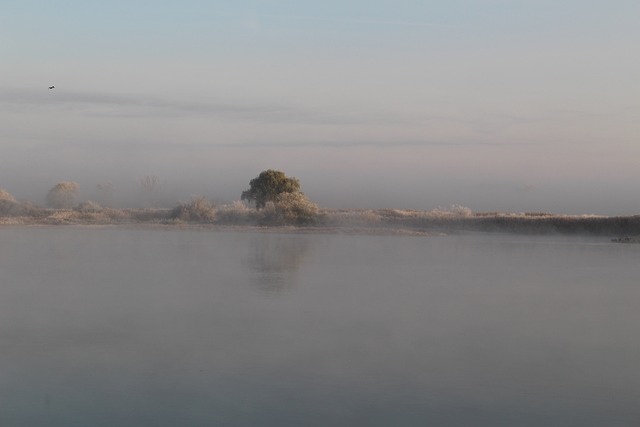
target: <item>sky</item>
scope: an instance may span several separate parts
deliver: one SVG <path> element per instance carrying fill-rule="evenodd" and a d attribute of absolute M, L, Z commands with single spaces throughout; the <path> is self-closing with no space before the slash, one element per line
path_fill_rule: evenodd
<path fill-rule="evenodd" d="M 300 180 L 303 192 L 322 207 L 424 209 L 462 205 L 477 211 L 540 212 L 619 215 L 640 213 L 640 24 L 640 3 L 636 0 L 449 0 L 341 0 L 168 1 L 164 0 L 56 1 L 2 0 L 0 12 L 0 186 L 18 198 L 43 203 L 47 191 L 58 181 L 78 181 L 83 199 L 98 199 L 97 184 L 111 183 L 122 204 L 135 204 L 144 176 L 156 176 L 168 205 L 200 194 L 221 203 L 237 200 L 251 179 L 266 169 L 278 169 Z"/>

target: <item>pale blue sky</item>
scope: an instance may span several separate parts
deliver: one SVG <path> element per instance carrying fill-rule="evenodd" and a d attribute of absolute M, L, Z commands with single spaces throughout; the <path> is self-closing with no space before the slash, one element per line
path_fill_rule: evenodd
<path fill-rule="evenodd" d="M 251 178 L 265 168 L 278 168 L 301 179 L 304 191 L 321 205 L 340 207 L 390 207 L 427 209 L 459 202 L 475 210 L 543 210 L 556 212 L 622 214 L 639 212 L 640 150 L 640 2 L 632 1 L 469 0 L 465 1 L 61 1 L 53 2 L 4 0 L 0 5 L 0 117 L 0 185 L 19 197 L 38 198 L 57 180 L 77 180 L 88 198 L 98 182 L 113 181 L 121 195 L 130 194 L 142 175 L 156 174 L 183 200 L 192 192 L 223 200 L 236 199 Z"/>

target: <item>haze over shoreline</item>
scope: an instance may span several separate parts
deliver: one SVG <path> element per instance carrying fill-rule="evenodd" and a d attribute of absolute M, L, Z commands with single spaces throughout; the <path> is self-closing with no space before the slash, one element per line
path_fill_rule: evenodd
<path fill-rule="evenodd" d="M 148 208 L 116 209 L 84 204 L 72 209 L 48 209 L 29 206 L 0 214 L 0 226 L 144 226 L 201 229 L 257 230 L 370 234 L 436 235 L 454 233 L 479 232 L 500 233 L 586 235 L 605 236 L 621 243 L 637 243 L 640 235 L 640 215 L 630 216 L 562 215 L 539 213 L 475 213 L 465 208 L 455 207 L 451 210 L 411 211 L 394 209 L 364 210 L 344 210 L 320 209 L 311 217 L 298 218 L 270 205 L 260 211 L 238 203 L 202 209 L 192 207 L 194 202 L 171 209 Z"/>
<path fill-rule="evenodd" d="M 458 203 L 480 212 L 546 212 L 571 214 L 632 215 L 639 212 L 640 88 L 636 81 L 640 71 L 640 2 L 471 0 L 460 2 L 424 1 L 244 1 L 126 2 L 122 0 L 43 3 L 5 0 L 2 5 L 0 62 L 0 186 L 23 199 L 42 203 L 51 184 L 65 179 L 80 183 L 83 200 L 95 200 L 95 185 L 112 182 L 120 208 L 138 204 L 138 182 L 144 175 L 156 175 L 163 184 L 169 206 L 199 194 L 220 204 L 234 201 L 254 172 L 271 166 L 299 177 L 309 198 L 324 207 L 336 209 L 388 209 L 429 210 Z"/>

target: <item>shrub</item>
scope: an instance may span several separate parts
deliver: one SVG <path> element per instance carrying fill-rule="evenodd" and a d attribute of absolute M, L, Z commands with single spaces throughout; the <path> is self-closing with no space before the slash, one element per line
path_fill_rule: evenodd
<path fill-rule="evenodd" d="M 16 200 L 12 194 L 1 188 L 0 189 L 0 201 L 3 201 L 16 202 Z"/>
<path fill-rule="evenodd" d="M 4 189 L 0 188 L 0 215 L 14 215 L 19 213 L 20 209 L 20 204 L 16 200 L 13 195 L 12 195 Z"/>
<path fill-rule="evenodd" d="M 102 210 L 104 208 L 97 203 L 93 201 L 86 201 L 81 203 L 77 206 L 74 209 L 81 212 L 97 212 Z"/>
<path fill-rule="evenodd" d="M 216 214 L 216 222 L 223 224 L 231 224 L 236 225 L 254 223 L 256 222 L 256 212 L 254 209 L 250 209 L 243 201 L 234 201 L 232 204 L 224 205 L 217 209 Z"/>
<path fill-rule="evenodd" d="M 430 216 L 434 217 L 445 218 L 467 218 L 475 216 L 473 212 L 470 208 L 460 205 L 454 204 L 447 209 L 439 207 L 428 212 Z"/>
<path fill-rule="evenodd" d="M 273 202 L 268 202 L 265 207 L 263 214 L 261 218 L 261 222 L 269 224 L 280 225 L 290 224 L 295 225 L 300 225 L 313 223 L 316 220 L 319 210 L 317 205 L 309 201 L 303 192 L 293 192 L 291 193 L 283 193 L 278 195 Z"/>
<path fill-rule="evenodd" d="M 194 197 L 188 204 L 181 204 L 172 210 L 170 217 L 173 219 L 178 219 L 184 221 L 212 222 L 215 218 L 216 214 L 214 206 L 204 197 Z"/>
<path fill-rule="evenodd" d="M 60 182 L 51 188 L 47 196 L 47 205 L 56 209 L 68 209 L 72 207 L 79 192 L 79 184 L 72 182 Z"/>

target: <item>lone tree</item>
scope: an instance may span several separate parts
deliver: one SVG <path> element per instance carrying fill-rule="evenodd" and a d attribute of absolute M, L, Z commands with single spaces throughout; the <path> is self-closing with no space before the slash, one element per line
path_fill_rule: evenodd
<path fill-rule="evenodd" d="M 278 195 L 285 193 L 295 193 L 300 191 L 300 185 L 298 179 L 291 177 L 287 177 L 283 172 L 269 169 L 269 170 L 261 172 L 259 176 L 251 180 L 249 189 L 242 192 L 241 199 L 249 201 L 255 201 L 256 205 L 256 209 L 264 208 L 267 202 L 275 201 Z"/>
<path fill-rule="evenodd" d="M 52 207 L 58 209 L 67 209 L 73 207 L 75 199 L 79 192 L 79 185 L 75 182 L 59 182 L 49 190 L 47 197 L 47 204 Z"/>

